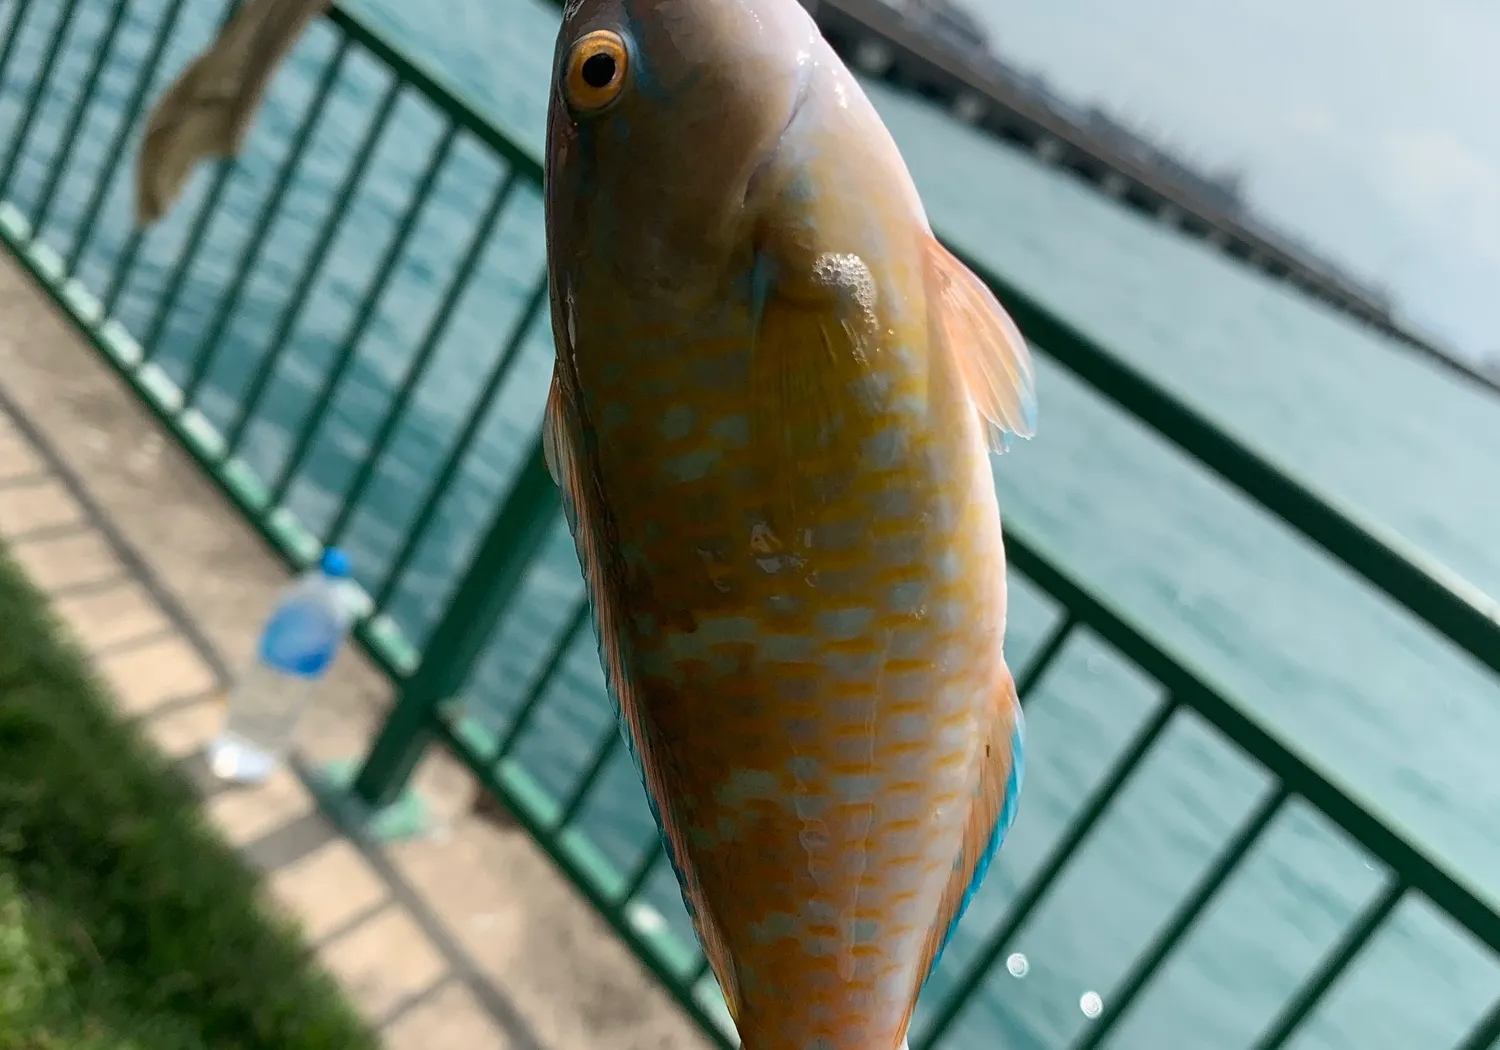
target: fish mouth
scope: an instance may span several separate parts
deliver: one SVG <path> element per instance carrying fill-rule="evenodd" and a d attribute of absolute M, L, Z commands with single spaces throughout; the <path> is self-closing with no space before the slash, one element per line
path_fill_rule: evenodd
<path fill-rule="evenodd" d="M 805 103 L 809 93 L 812 59 L 800 64 L 795 93 L 787 115 L 774 141 L 761 160 L 753 170 L 746 184 L 744 200 L 748 204 L 772 162 L 777 157 L 787 136 Z"/>

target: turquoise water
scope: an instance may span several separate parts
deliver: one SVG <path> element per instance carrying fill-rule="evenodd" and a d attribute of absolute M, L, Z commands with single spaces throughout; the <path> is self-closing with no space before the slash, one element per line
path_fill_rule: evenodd
<path fill-rule="evenodd" d="M 1488 890 L 1500 893 L 1500 841 L 1490 832 L 1500 805 L 1500 689 L 1423 629 L 1042 359 L 1040 435 L 997 465 L 1008 527 L 1039 543 Z M 915 101 L 870 89 L 904 149 L 938 228 L 1271 456 L 1494 594 L 1500 583 L 1500 402 L 1482 397 L 1327 311 L 1101 199 L 1085 188 L 958 127 Z M 1024 978 L 999 969 L 954 1035 L 966 1050 L 1057 1048 L 1087 1026 L 1079 996 L 1108 992 L 1256 799 L 1258 773 L 1190 720 L 1177 726 L 1016 945 L 1030 963 Z M 1378 873 L 1308 814 L 1294 811 L 1274 832 L 1110 1042 L 1113 1047 L 1219 1050 L 1247 1045 L 1373 891 Z M 541 267 L 540 200 L 518 191 L 344 538 L 372 588 L 395 553 Z M 376 313 L 354 331 L 358 351 L 289 491 L 291 504 L 315 529 L 329 526 L 501 167 L 461 138 Z M 1028 783 L 1014 834 L 923 1003 L 936 1003 L 1149 707 L 1154 689 L 1102 645 L 1078 638 L 1031 703 Z M 440 130 L 431 108 L 406 96 L 293 327 L 290 346 L 248 428 L 247 459 L 273 477 L 358 317 L 358 305 Z M 334 35 L 320 25 L 281 77 L 171 308 L 158 309 L 212 178 L 200 175 L 171 219 L 145 241 L 118 311 L 138 337 L 159 328 L 160 363 L 180 380 L 221 299 Z M 1500 987 L 1500 968 L 1420 907 L 1407 904 L 1295 1046 L 1392 1050 L 1449 1046 Z M 301 264 L 386 81 L 373 63 L 357 55 L 349 65 L 216 355 L 200 407 L 216 424 L 229 424 L 290 298 L 302 287 Z M 417 638 L 427 630 L 535 430 L 550 365 L 545 318 L 539 319 L 392 601 L 395 617 Z M 437 20 L 379 7 L 373 15 L 537 152 L 555 14 L 526 0 L 463 1 Z M 580 592 L 571 543 L 559 529 L 469 689 L 476 712 L 499 723 L 512 711 Z M 565 794 L 596 741 L 612 739 L 591 639 L 576 645 L 519 754 L 548 785 Z M 142 0 L 131 13 L 86 120 L 44 238 L 67 251 L 163 3 Z M 10 197 L 27 210 L 35 204 L 109 5 L 87 0 L 57 67 L 41 120 L 22 151 Z M 619 754 L 584 814 L 608 855 L 629 868 L 651 829 L 633 771 Z M 8 149 L 21 100 L 35 75 L 57 5 L 27 20 L 0 98 L 0 149 Z M 81 271 L 90 288 L 105 288 L 128 231 L 126 185 L 117 178 Z M 1017 580 L 1009 651 L 1020 664 L 1050 623 L 1045 602 Z M 212 5 L 192 2 L 165 66 L 174 71 L 212 30 Z M 650 894 L 668 923 L 686 930 L 670 875 L 662 871 Z"/>

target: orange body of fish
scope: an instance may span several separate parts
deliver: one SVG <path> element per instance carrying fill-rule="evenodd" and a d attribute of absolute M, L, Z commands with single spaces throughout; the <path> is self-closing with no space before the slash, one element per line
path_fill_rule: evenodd
<path fill-rule="evenodd" d="M 989 451 L 1034 430 L 1033 372 L 1025 342 L 988 290 L 935 240 L 899 152 L 866 96 L 795 0 L 575 0 L 564 12 L 549 121 L 546 204 L 557 359 L 544 436 L 593 601 L 603 665 L 696 929 L 747 1050 L 898 1050 L 920 990 L 1014 816 L 1022 769 L 1022 717 L 1003 652 L 1006 565 Z"/>

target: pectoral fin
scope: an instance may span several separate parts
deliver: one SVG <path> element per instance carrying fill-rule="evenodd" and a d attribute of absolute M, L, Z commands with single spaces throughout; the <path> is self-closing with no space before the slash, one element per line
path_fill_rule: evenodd
<path fill-rule="evenodd" d="M 872 398 L 862 394 L 858 381 L 870 368 L 869 357 L 878 347 L 874 280 L 864 262 L 856 256 L 824 256 L 813 261 L 806 272 L 792 272 L 790 265 L 765 252 L 752 271 L 753 351 L 750 380 L 752 444 L 763 457 L 762 468 L 772 516 L 785 526 L 801 522 L 830 496 L 838 480 L 830 468 L 860 463 L 861 437 L 869 432 L 863 421 L 874 409 Z"/>
<path fill-rule="evenodd" d="M 935 339 L 951 354 L 977 410 L 988 426 L 990 450 L 1002 453 L 1008 449 L 1007 434 L 1029 439 L 1035 432 L 1037 412 L 1033 366 L 1026 339 L 987 286 L 933 237 L 926 245 L 926 286 Z"/>

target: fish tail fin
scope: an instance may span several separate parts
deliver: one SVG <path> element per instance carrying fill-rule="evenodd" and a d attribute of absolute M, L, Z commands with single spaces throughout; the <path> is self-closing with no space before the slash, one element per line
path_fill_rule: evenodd
<path fill-rule="evenodd" d="M 180 74 L 159 101 L 147 124 L 137 170 L 136 207 L 137 223 L 144 227 L 157 221 L 171 207 L 195 165 L 206 156 L 227 159 L 237 153 L 272 74 L 314 16 L 326 8 L 330 0 L 248 0 L 230 18 L 211 45 Z"/>
<path fill-rule="evenodd" d="M 740 1045 L 740 1050 L 759 1050 L 759 1041 L 754 1039 L 746 1040 L 742 1037 Z M 909 1045 L 909 1037 L 903 1035 L 898 1046 L 897 1050 L 910 1050 Z"/>

